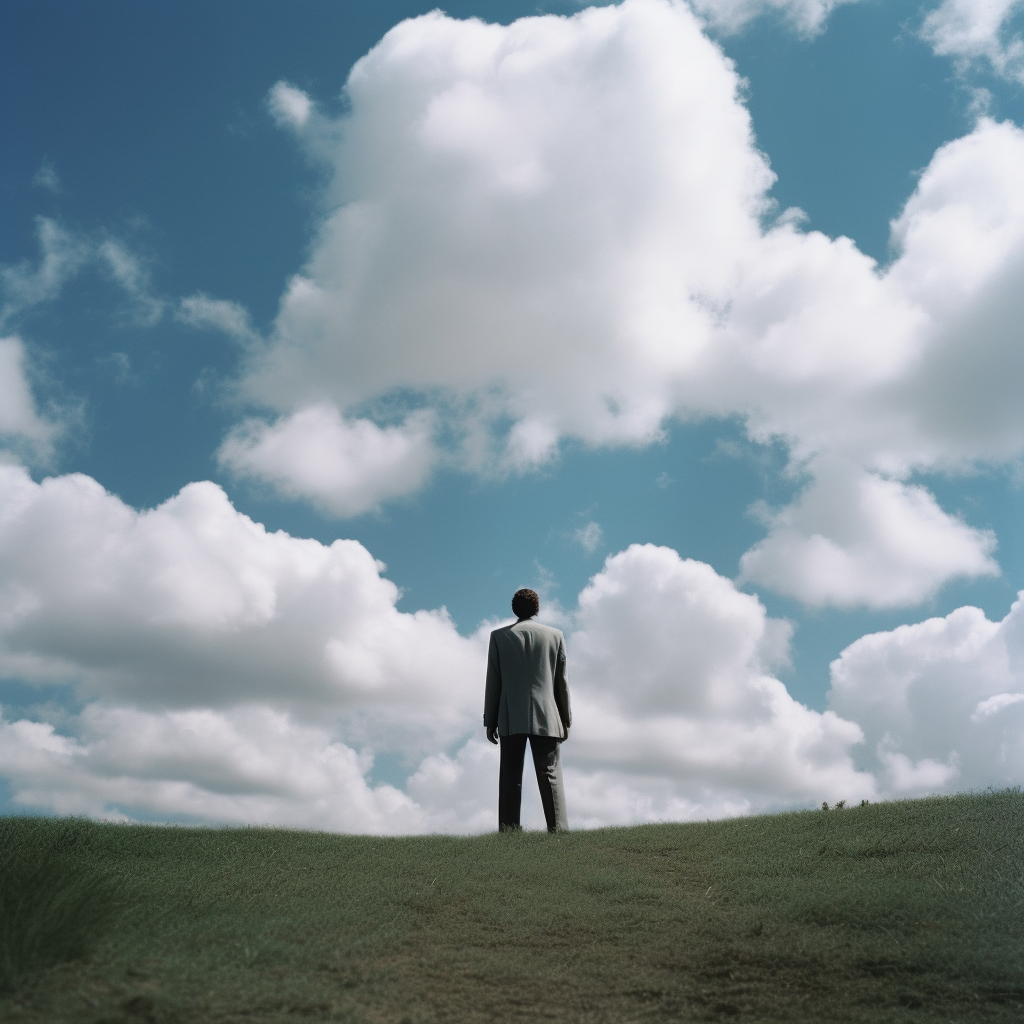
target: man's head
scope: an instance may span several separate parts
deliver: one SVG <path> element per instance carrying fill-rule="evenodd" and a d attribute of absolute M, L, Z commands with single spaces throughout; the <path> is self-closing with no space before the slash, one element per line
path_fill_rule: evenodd
<path fill-rule="evenodd" d="M 534 590 L 524 588 L 517 591 L 512 599 L 512 610 L 519 620 L 532 617 L 539 612 L 540 604 L 538 595 Z"/>

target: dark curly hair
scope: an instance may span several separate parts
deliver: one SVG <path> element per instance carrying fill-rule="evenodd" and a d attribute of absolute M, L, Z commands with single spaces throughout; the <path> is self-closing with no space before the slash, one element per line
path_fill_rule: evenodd
<path fill-rule="evenodd" d="M 540 604 L 539 597 L 534 590 L 525 588 L 517 591 L 512 599 L 512 610 L 518 619 L 525 619 L 534 616 L 539 612 Z"/>

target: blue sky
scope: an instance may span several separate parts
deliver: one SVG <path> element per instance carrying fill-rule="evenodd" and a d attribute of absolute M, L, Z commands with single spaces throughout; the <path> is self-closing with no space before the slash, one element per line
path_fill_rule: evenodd
<path fill-rule="evenodd" d="M 1024 115 L 1024 75 L 1014 45 L 1024 7 L 1007 2 L 1001 22 L 975 25 L 964 3 L 705 1 L 696 12 L 651 0 L 592 15 L 573 3 L 448 5 L 446 20 L 416 20 L 430 5 L 330 3 L 7 3 L 2 10 L 0 240 L 9 386 L 0 392 L 0 426 L 11 476 L 8 517 L 81 524 L 85 498 L 31 487 L 83 473 L 108 493 L 88 498 L 98 522 L 71 545 L 9 528 L 0 692 L 8 743 L 6 808 L 210 821 L 268 820 L 360 830 L 484 827 L 490 813 L 487 788 L 446 791 L 437 779 L 486 775 L 488 751 L 477 748 L 474 669 L 482 622 L 501 619 L 517 586 L 535 585 L 576 648 L 593 736 L 662 734 L 669 749 L 704 720 L 675 706 L 680 691 L 718 697 L 777 678 L 803 710 L 768 715 L 782 748 L 803 728 L 830 734 L 827 768 L 752 762 L 736 773 L 680 753 L 635 763 L 581 743 L 573 794 L 586 824 L 717 814 L 817 802 L 821 793 L 897 794 L 1021 781 L 1023 684 L 1007 615 L 1024 582 L 1019 367 L 1017 208 L 984 206 L 1014 174 Z M 229 598 L 175 639 L 159 631 L 176 616 L 140 583 L 183 572 L 207 595 L 209 564 L 170 554 L 171 532 L 132 565 L 118 563 L 134 510 L 155 509 L 196 481 L 214 481 L 240 515 L 295 538 L 356 540 L 402 591 L 389 599 L 369 577 L 338 585 L 336 616 L 306 640 L 327 652 L 345 631 L 346 587 L 392 609 L 360 627 L 392 653 L 424 623 L 411 613 L 446 607 L 456 631 L 409 642 L 433 663 L 430 684 L 393 665 L 359 683 L 366 652 L 334 664 L 340 683 L 222 683 L 232 647 L 209 630 L 276 630 L 294 567 L 267 569 L 274 609 L 227 627 Z M 751 640 L 686 619 L 690 605 L 726 601 L 762 646 L 736 669 L 665 668 L 643 718 L 608 665 L 648 657 L 626 626 L 612 654 L 594 639 L 621 590 L 639 606 L 662 586 L 667 663 L 677 631 L 709 629 L 723 666 Z M 911 655 L 924 719 L 875 720 L 864 635 Z M 250 748 L 273 747 L 287 760 L 341 758 L 326 798 L 304 771 L 278 786 Z M 969 631 L 997 669 L 968 664 L 955 640 L 892 631 L 939 616 L 951 637 L 977 606 Z M 931 727 L 935 664 L 986 680 L 980 691 L 951 690 L 948 724 Z M 509 84 L 480 70 L 493 45 L 540 61 Z M 949 723 L 964 719 L 1003 730 L 998 764 L 969 752 L 989 744 Z M 453 694 L 444 729 L 393 709 L 444 700 Z M 102 599 L 82 597 L 89 544 L 106 553 L 87 571 L 111 579 Z M 239 755 L 197 776 L 188 765 L 235 744 Z M 226 514 L 207 490 L 188 530 Z M 219 567 L 246 594 L 249 554 Z M 740 712 L 719 722 L 726 746 L 744 743 Z M 171 669 L 176 642 L 208 652 Z M 942 280 L 975 281 L 952 307 Z M 321 303 L 290 292 L 297 278 L 315 284 Z M 586 161 L 556 143 L 560 133 L 596 155 Z M 959 209 L 978 210 L 973 228 L 948 227 Z M 351 67 L 369 52 L 360 85 L 345 93 Z M 161 737 L 128 752 L 123 730 Z M 631 544 L 667 548 L 653 562 Z M 467 30 L 463 18 L 512 28 Z M 452 301 L 424 297 L 456 282 Z M 90 600 L 106 617 L 86 630 Z M 594 57 L 593 37 L 620 48 Z M 769 648 L 785 632 L 789 658 Z M 843 681 L 828 668 L 843 653 Z"/>

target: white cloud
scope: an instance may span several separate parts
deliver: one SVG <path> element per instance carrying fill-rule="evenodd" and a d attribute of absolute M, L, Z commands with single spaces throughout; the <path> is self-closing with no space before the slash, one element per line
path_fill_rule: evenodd
<path fill-rule="evenodd" d="M 752 437 L 786 439 L 798 464 L 816 457 L 823 466 L 839 460 L 903 480 L 916 469 L 960 471 L 979 461 L 1009 461 L 1024 451 L 1024 412 L 1012 382 L 1024 373 L 1024 360 L 1016 326 L 1024 313 L 1019 282 L 1024 271 L 1024 204 L 1017 184 L 1024 173 L 1024 132 L 1012 124 L 982 120 L 970 135 L 939 148 L 892 228 L 898 258 L 882 273 L 846 239 L 833 241 L 813 232 L 802 234 L 785 225 L 769 232 L 741 265 L 741 278 L 719 343 L 709 348 L 704 373 L 686 382 L 688 403 L 699 403 L 701 386 L 722 412 L 743 408 Z"/>
<path fill-rule="evenodd" d="M 978 723 L 1021 701 L 1024 701 L 1024 693 L 1000 693 L 979 702 L 971 716 L 971 723 Z"/>
<path fill-rule="evenodd" d="M 876 424 L 872 444 L 877 464 L 955 467 L 975 459 L 1005 462 L 1024 451 L 1024 411 L 1013 383 L 1024 374 L 1024 356 L 1018 326 L 1024 313 L 1024 296 L 1019 285 L 1024 274 L 1024 198 L 1018 185 L 1024 170 L 1024 131 L 1014 125 L 985 119 L 970 135 L 941 147 L 892 230 L 903 253 L 888 275 L 889 280 L 929 317 L 909 373 L 904 373 L 864 411 L 867 422 L 876 410 L 886 418 Z M 888 446 L 880 432 L 893 432 Z"/>
<path fill-rule="evenodd" d="M 505 465 L 521 472 L 539 467 L 551 461 L 556 456 L 559 440 L 559 432 L 556 426 L 543 417 L 527 417 L 516 422 L 509 431 L 505 452 Z"/>
<path fill-rule="evenodd" d="M 1005 619 L 993 624 L 978 608 L 962 607 L 947 616 L 863 637 L 845 649 L 833 664 L 829 707 L 861 724 L 867 740 L 856 756 L 862 767 L 877 774 L 882 792 L 894 796 L 1020 785 L 1024 774 L 1024 595 L 1020 595 Z"/>
<path fill-rule="evenodd" d="M 590 445 L 643 445 L 659 438 L 670 417 L 740 416 L 753 440 L 785 442 L 799 471 L 840 464 L 839 491 L 890 496 L 877 514 L 922 515 L 957 544 L 949 558 L 910 558 L 907 583 L 885 589 L 909 603 L 931 595 L 949 578 L 991 572 L 988 538 L 948 516 L 908 480 L 917 471 L 961 472 L 980 462 L 1012 461 L 1024 451 L 1024 410 L 1013 383 L 1024 375 L 1024 351 L 1017 342 L 1024 267 L 1024 132 L 989 120 L 937 152 L 892 230 L 898 257 L 881 269 L 849 240 L 803 230 L 792 210 L 765 228 L 773 174 L 755 144 L 737 73 L 685 6 L 660 0 L 629 0 L 574 16 L 529 18 L 504 26 L 450 19 L 437 12 L 399 24 L 353 68 L 346 90 L 350 112 L 336 121 L 310 114 L 301 138 L 334 172 L 311 258 L 287 288 L 268 346 L 251 352 L 242 392 L 287 417 L 312 406 L 334 405 L 345 422 L 368 402 L 398 394 L 435 409 L 440 435 L 458 439 L 452 458 L 473 472 L 526 471 L 556 458 L 562 438 L 574 437 Z M 854 544 L 837 492 L 817 502 L 812 533 L 843 559 L 848 583 L 821 592 L 771 574 L 788 593 L 817 592 L 814 602 L 890 603 L 875 584 L 892 528 L 865 513 Z M 806 521 L 815 495 L 832 486 L 828 474 L 776 522 L 776 532 L 747 562 L 761 564 L 787 521 Z M 831 4 L 787 5 L 813 28 Z M 397 463 L 393 495 L 425 480 Z M 721 5 L 720 19 L 754 7 Z"/>
<path fill-rule="evenodd" d="M 297 724 L 285 715 L 269 709 L 197 710 L 158 713 L 90 704 L 80 717 L 80 739 L 59 735 L 47 723 L 0 721 L 0 772 L 11 782 L 20 805 L 48 807 L 58 813 L 122 819 L 140 811 L 169 820 L 192 819 L 230 824 L 264 824 L 354 832 L 394 833 L 423 830 L 424 813 L 407 795 L 389 785 L 369 786 L 364 775 L 370 763 L 349 747 L 331 739 L 327 730 Z"/>
<path fill-rule="evenodd" d="M 1024 173 L 1024 134 L 1014 126 L 985 120 L 972 133 L 939 149 L 892 229 L 901 254 L 885 275 L 876 275 L 857 251 L 809 234 L 796 247 L 781 234 L 774 241 L 798 269 L 787 276 L 775 274 L 770 264 L 754 268 L 753 285 L 733 309 L 734 348 L 720 349 L 716 379 L 749 389 L 759 406 L 747 421 L 754 437 L 786 436 L 799 466 L 804 457 L 815 479 L 792 506 L 769 518 L 770 536 L 750 551 L 743 560 L 744 576 L 815 604 L 890 606 L 928 599 L 947 579 L 992 574 L 993 538 L 945 514 L 926 491 L 905 481 L 915 468 L 960 472 L 976 461 L 995 463 L 1017 459 L 1024 448 L 1024 412 L 1015 382 L 1024 375 L 1018 325 L 1023 314 L 1020 283 L 1024 265 L 1024 211 L 1017 182 Z M 816 275 L 799 266 L 817 247 L 831 259 L 818 259 Z M 814 290 L 814 297 L 784 295 L 795 288 Z M 773 308 L 790 320 L 772 323 Z M 819 341 L 832 337 L 837 351 Z"/>
<path fill-rule="evenodd" d="M 829 16 L 834 9 L 846 3 L 858 2 L 858 0 L 692 0 L 692 5 L 696 11 L 706 18 L 711 25 L 724 32 L 737 32 L 755 18 L 771 13 L 780 15 L 788 21 L 796 31 L 805 36 L 813 36 L 822 30 Z"/>
<path fill-rule="evenodd" d="M 816 713 L 794 701 L 770 670 L 788 641 L 789 624 L 768 619 L 762 604 L 702 563 L 682 559 L 672 549 L 635 545 L 611 558 L 580 596 L 576 630 L 569 639 L 574 720 L 570 760 L 579 790 L 595 792 L 584 820 L 625 821 L 649 799 L 652 806 L 689 808 L 686 817 L 707 816 L 828 800 L 863 798 L 874 794 L 872 777 L 854 770 L 849 752 L 862 736 L 858 726 L 831 713 Z M 599 810 L 597 783 L 585 781 L 592 775 L 619 792 L 622 801 Z"/>
<path fill-rule="evenodd" d="M 207 328 L 219 331 L 240 342 L 250 344 L 259 340 L 259 336 L 252 326 L 248 311 L 238 303 L 228 300 L 218 300 L 201 293 L 179 300 L 175 315 L 178 320 L 192 327 L 199 329 Z"/>
<path fill-rule="evenodd" d="M 377 508 L 382 501 L 419 489 L 432 470 L 436 457 L 431 435 L 432 417 L 429 413 L 412 414 L 399 426 L 380 427 L 368 419 L 343 420 L 334 407 L 313 405 L 271 425 L 259 420 L 248 420 L 230 433 L 217 453 L 220 463 L 236 475 L 270 483 L 286 495 L 306 498 L 332 515 L 352 516 Z"/>
<path fill-rule="evenodd" d="M 940 6 L 925 17 L 921 30 L 922 37 L 931 44 L 936 54 L 955 58 L 963 71 L 976 61 L 986 61 L 998 75 L 1024 83 L 1024 41 L 1019 34 L 1008 31 L 1010 22 L 1024 7 L 1022 0 L 943 0 Z"/>
<path fill-rule="evenodd" d="M 589 553 L 595 551 L 602 540 L 603 532 L 599 524 L 593 521 L 574 531 L 574 539 Z"/>
<path fill-rule="evenodd" d="M 268 98 L 268 105 L 272 115 L 279 125 L 299 129 L 306 125 L 313 110 L 312 101 L 306 93 L 287 82 L 279 81 L 272 89 Z"/>
<path fill-rule="evenodd" d="M 513 420 L 512 438 L 528 460 L 543 460 L 557 438 L 569 432 L 593 443 L 649 441 L 672 406 L 670 381 L 703 345 L 710 314 L 689 295 L 718 296 L 739 252 L 755 240 L 771 171 L 752 145 L 749 115 L 736 98 L 740 80 L 686 8 L 648 0 L 633 0 L 621 7 L 590 9 L 573 18 L 527 18 L 506 27 L 449 19 L 437 12 L 400 24 L 354 67 L 347 87 L 352 114 L 320 128 L 333 142 L 332 213 L 320 228 L 312 259 L 284 295 L 271 351 L 252 363 L 246 385 L 252 397 L 287 410 L 330 399 L 343 408 L 397 388 L 492 396 L 491 417 Z"/>
<path fill-rule="evenodd" d="M 31 308 L 56 299 L 66 284 L 87 267 L 97 267 L 120 289 L 127 301 L 125 310 L 133 321 L 150 327 L 162 318 L 165 302 L 153 295 L 148 271 L 143 261 L 120 240 L 110 237 L 96 239 L 85 234 L 67 230 L 52 218 L 36 217 L 36 231 L 40 252 L 39 264 L 32 266 L 27 260 L 15 265 L 0 267 L 0 293 L 3 297 L 3 305 L 0 309 L 0 326 L 10 323 Z"/>
<path fill-rule="evenodd" d="M 875 475 L 834 466 L 818 469 L 814 480 L 795 503 L 768 517 L 769 535 L 742 556 L 740 579 L 760 584 L 810 605 L 893 607 L 915 604 L 930 597 L 945 581 L 960 576 L 998 575 L 999 567 L 991 557 L 996 538 L 988 531 L 979 531 L 944 513 L 927 490 Z"/>
<path fill-rule="evenodd" d="M 26 354 L 21 338 L 13 337 L 0 337 L 0 442 L 44 461 L 49 456 L 53 442 L 60 429 L 59 424 L 40 415 L 26 374 Z"/>
<path fill-rule="evenodd" d="M 133 253 L 119 240 L 108 238 L 97 245 L 96 253 L 99 260 L 132 303 L 131 311 L 134 320 L 144 326 L 153 326 L 162 318 L 165 307 L 164 300 L 153 296 L 149 273 L 138 256 Z"/>
<path fill-rule="evenodd" d="M 86 240 L 64 229 L 52 219 L 39 216 L 36 220 L 36 231 L 40 249 L 40 261 L 34 269 L 26 260 L 19 264 L 0 268 L 0 281 L 4 302 L 0 316 L 0 325 L 6 324 L 25 309 L 55 298 L 68 280 L 82 268 L 93 254 L 93 249 Z"/>
<path fill-rule="evenodd" d="M 426 758 L 408 780 L 407 791 L 421 809 L 433 832 L 478 832 L 489 831 L 496 828 L 499 749 L 478 735 L 469 741 L 453 756 L 441 753 Z M 543 827 L 543 815 L 537 813 L 539 800 L 534 800 L 528 776 L 524 772 L 523 807 L 523 823 L 528 827 Z"/>
<path fill-rule="evenodd" d="M 269 532 L 234 510 L 221 490 L 212 483 L 195 483 L 152 511 L 135 512 L 84 475 L 50 478 L 37 485 L 18 467 L 0 466 L 0 675 L 73 684 L 81 697 L 159 708 L 226 708 L 256 700 L 290 710 L 300 716 L 330 714 L 347 742 L 412 753 L 432 750 L 456 740 L 476 717 L 479 643 L 460 638 L 444 612 L 398 613 L 398 589 L 381 575 L 382 566 L 356 541 L 337 541 L 330 546 Z"/>

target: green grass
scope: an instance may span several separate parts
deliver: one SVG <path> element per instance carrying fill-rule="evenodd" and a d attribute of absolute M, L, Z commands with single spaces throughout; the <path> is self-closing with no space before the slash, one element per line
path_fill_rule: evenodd
<path fill-rule="evenodd" d="M 12 995 L 0 996 L 0 1021 L 103 1024 L 296 1021 L 443 1022 L 824 1021 L 1021 1021 L 1024 1013 L 1024 795 L 1010 792 L 684 825 L 659 825 L 548 836 L 544 833 L 386 839 L 260 829 L 212 830 L 15 819 L 0 821 L 0 850 L 38 849 L 49 829 L 73 843 L 76 870 L 102 874 L 116 893 L 110 921 L 97 914 L 90 956 L 35 968 Z"/>
<path fill-rule="evenodd" d="M 101 870 L 89 856 L 79 856 L 79 846 L 84 834 L 78 823 L 33 819 L 0 823 L 0 993 L 12 992 L 26 976 L 43 967 L 84 957 L 113 916 L 115 891 Z"/>

